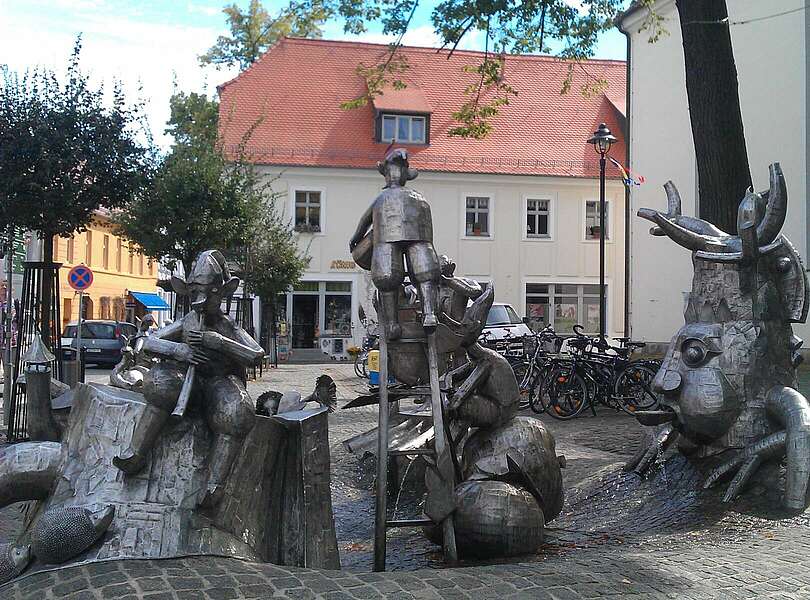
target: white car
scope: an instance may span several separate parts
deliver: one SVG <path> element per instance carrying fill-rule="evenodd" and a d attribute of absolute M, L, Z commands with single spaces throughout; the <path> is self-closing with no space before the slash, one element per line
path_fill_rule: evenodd
<path fill-rule="evenodd" d="M 501 303 L 493 303 L 487 318 L 487 323 L 479 339 L 485 345 L 505 354 L 518 356 L 524 354 L 524 343 L 523 336 L 531 334 L 531 330 L 510 304 Z"/>

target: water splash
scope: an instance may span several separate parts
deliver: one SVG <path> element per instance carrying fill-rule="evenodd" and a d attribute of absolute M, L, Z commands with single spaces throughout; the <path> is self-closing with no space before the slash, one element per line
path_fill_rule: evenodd
<path fill-rule="evenodd" d="M 404 487 L 405 482 L 411 467 L 415 461 L 415 457 L 411 457 L 407 465 L 404 473 L 400 482 L 398 491 L 396 499 L 394 504 L 393 511 L 392 519 L 396 519 L 397 512 L 400 501 Z"/>

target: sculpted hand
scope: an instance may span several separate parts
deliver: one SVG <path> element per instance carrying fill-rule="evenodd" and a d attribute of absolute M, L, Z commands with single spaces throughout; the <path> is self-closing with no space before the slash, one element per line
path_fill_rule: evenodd
<path fill-rule="evenodd" d="M 175 358 L 180 361 L 188 363 L 192 365 L 198 365 L 210 363 L 211 358 L 204 349 L 191 346 L 187 344 L 179 344 L 179 348 L 175 354 Z"/>
<path fill-rule="evenodd" d="M 188 333 L 189 343 L 192 347 L 199 350 L 206 349 L 211 349 L 216 350 L 221 348 L 222 337 L 219 333 L 211 331 L 200 332 L 198 331 L 192 331 Z"/>

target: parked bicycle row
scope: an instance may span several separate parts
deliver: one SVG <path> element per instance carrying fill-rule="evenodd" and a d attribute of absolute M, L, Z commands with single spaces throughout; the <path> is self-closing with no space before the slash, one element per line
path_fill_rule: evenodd
<path fill-rule="evenodd" d="M 532 351 L 521 357 L 510 357 L 523 400 L 523 408 L 527 407 L 537 413 L 545 412 L 554 418 L 567 419 L 575 417 L 588 408 L 595 414 L 595 405 L 600 404 L 630 413 L 656 408 L 658 401 L 657 395 L 652 391 L 652 382 L 660 366 L 660 361 L 649 359 L 632 359 L 633 352 L 645 346 L 644 342 L 636 342 L 624 337 L 613 338 L 613 344 L 606 339 L 584 335 L 580 324 L 574 328 L 575 337 L 562 338 L 550 326 L 531 335 L 532 340 L 525 345 Z M 564 342 L 568 351 L 561 352 Z"/>

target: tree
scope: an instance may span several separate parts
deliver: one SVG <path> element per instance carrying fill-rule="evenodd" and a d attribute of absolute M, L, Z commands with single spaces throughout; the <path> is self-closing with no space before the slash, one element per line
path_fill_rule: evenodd
<path fill-rule="evenodd" d="M 289 221 L 284 219 L 277 211 L 276 202 L 281 195 L 273 193 L 271 201 L 266 204 L 259 218 L 245 252 L 242 274 L 246 291 L 265 299 L 270 308 L 271 337 L 275 340 L 275 330 L 277 318 L 277 302 L 280 296 L 293 287 L 300 279 L 310 260 L 307 250 L 302 251 L 298 245 L 297 238 Z M 268 182 L 268 188 L 273 182 Z"/>
<path fill-rule="evenodd" d="M 491 130 L 491 120 L 519 90 L 510 87 L 498 58 L 504 53 L 549 52 L 548 41 L 553 39 L 563 44 L 558 56 L 569 61 L 569 76 L 562 86 L 566 92 L 574 69 L 588 69 L 580 60 L 592 56 L 599 33 L 612 28 L 625 3 L 621 0 L 584 0 L 577 9 L 567 0 L 497 0 L 482 2 L 463 0 L 442 0 L 432 12 L 432 23 L 444 49 L 454 50 L 465 36 L 477 30 L 484 33 L 486 50 L 482 63 L 476 70 L 480 75 L 479 81 L 466 90 L 468 101 L 453 115 L 458 125 L 450 129 L 450 135 L 481 138 Z M 730 233 L 736 232 L 737 205 L 751 182 L 740 109 L 736 70 L 730 36 L 726 0 L 676 0 L 683 40 L 687 92 L 698 171 L 700 216 L 711 221 Z M 382 92 L 386 85 L 402 86 L 403 64 L 396 57 L 402 38 L 409 27 L 419 0 L 360 0 L 350 3 L 336 1 L 325 5 L 330 15 L 345 17 L 347 31 L 362 32 L 369 21 L 380 20 L 385 32 L 400 36 L 387 57 L 375 65 L 358 65 L 358 72 L 368 83 L 368 94 L 343 103 L 345 108 L 360 106 Z M 653 42 L 665 32 L 662 19 L 654 10 L 654 0 L 638 0 L 647 13 L 645 24 Z M 593 78 L 584 93 L 596 92 L 604 82 Z"/>
<path fill-rule="evenodd" d="M 676 0 L 682 32 L 688 103 L 697 161 L 699 206 L 699 216 L 734 234 L 737 230 L 737 211 L 739 203 L 752 183 L 741 114 L 737 75 L 728 23 L 726 0 Z"/>
<path fill-rule="evenodd" d="M 222 9 L 226 16 L 231 33 L 230 37 L 220 36 L 212 47 L 198 58 L 203 65 L 214 64 L 217 68 L 238 65 L 241 71 L 248 68 L 271 46 L 285 36 L 316 38 L 321 37 L 321 27 L 328 17 L 328 11 L 318 0 L 301 2 L 293 1 L 275 17 L 264 8 L 260 0 L 251 0 L 248 10 L 244 12 L 234 3 Z"/>
<path fill-rule="evenodd" d="M 102 207 L 113 210 L 126 207 L 148 180 L 152 156 L 141 105 L 128 105 L 120 86 L 114 86 L 111 104 L 105 105 L 103 87 L 93 88 L 80 69 L 81 38 L 78 38 L 70 58 L 64 83 L 54 72 L 40 69 L 19 75 L 3 67 L 0 85 L 0 229 L 11 227 L 36 231 L 43 240 L 43 262 L 53 263 L 53 240 L 55 236 L 66 236 L 85 229 L 96 210 Z M 43 292 L 40 329 L 44 341 L 50 346 L 50 279 L 46 278 Z"/>
<path fill-rule="evenodd" d="M 175 93 L 170 100 L 171 117 L 166 131 L 176 137 L 171 152 L 160 162 L 150 186 L 116 220 L 126 237 L 149 257 L 165 261 L 172 268 L 179 262 L 188 274 L 193 261 L 201 251 L 211 248 L 227 251 L 247 245 L 266 200 L 266 190 L 252 165 L 244 161 L 228 162 L 216 144 L 218 102 L 200 94 Z"/>

